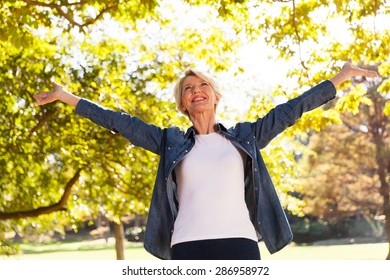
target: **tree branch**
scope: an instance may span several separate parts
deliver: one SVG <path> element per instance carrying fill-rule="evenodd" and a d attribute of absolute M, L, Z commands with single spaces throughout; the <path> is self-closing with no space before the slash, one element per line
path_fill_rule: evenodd
<path fill-rule="evenodd" d="M 86 0 L 73 3 L 64 3 L 60 5 L 59 5 L 52 3 L 44 3 L 39 1 L 27 0 L 23 0 L 25 3 L 36 6 L 40 6 L 54 8 L 57 6 L 62 6 L 66 7 L 71 6 L 83 5 L 88 3 L 88 1 Z"/>
<path fill-rule="evenodd" d="M 82 27 L 92 24 L 99 20 L 102 16 L 110 10 L 116 8 L 117 8 L 118 4 L 114 4 L 116 5 L 105 7 L 107 8 L 102 9 L 98 15 L 93 19 L 86 22 L 82 25 Z"/>
<path fill-rule="evenodd" d="M 111 177 L 111 172 L 106 165 L 107 164 L 101 163 L 102 168 L 105 172 L 106 170 L 107 176 L 108 176 L 110 181 L 112 181 L 112 187 L 116 188 L 119 191 L 124 194 L 128 194 L 128 192 L 127 192 L 117 185 L 115 179 Z M 121 182 L 126 185 L 128 186 L 128 183 L 124 181 L 122 177 L 120 175 L 116 174 Z M 110 167 L 114 169 L 114 168 L 110 166 Z"/>
<path fill-rule="evenodd" d="M 64 3 L 60 5 L 62 6 L 66 6 L 64 7 L 70 6 L 74 6 L 87 4 L 89 1 L 87 0 L 83 0 L 85 1 L 81 1 L 72 3 Z"/>
<path fill-rule="evenodd" d="M 29 0 L 22 0 L 26 3 L 31 5 L 45 7 L 53 9 L 57 11 L 59 15 L 66 19 L 71 25 L 76 26 L 82 29 L 87 26 L 93 24 L 97 21 L 106 13 L 110 10 L 116 8 L 117 8 L 119 3 L 115 3 L 115 4 L 102 9 L 96 17 L 87 21 L 83 23 L 79 23 L 75 21 L 73 17 L 62 9 L 62 7 L 77 6 L 81 6 L 88 3 L 88 1 L 81 1 L 73 3 L 58 4 L 50 3 L 44 3 L 39 1 Z"/>
<path fill-rule="evenodd" d="M 292 19 L 292 23 L 295 33 L 296 37 L 298 41 L 298 53 L 301 66 L 306 70 L 306 77 L 310 80 L 309 74 L 309 70 L 306 66 L 304 60 L 302 59 L 301 48 L 301 38 L 299 34 L 297 25 L 296 24 L 296 7 L 295 0 L 292 0 L 293 10 Z"/>
<path fill-rule="evenodd" d="M 49 120 L 54 116 L 57 111 L 58 108 L 56 106 L 56 110 L 49 111 L 44 113 L 42 117 L 37 124 L 37 125 L 34 126 L 29 133 L 28 138 L 30 138 L 32 134 L 40 128 Z"/>
<path fill-rule="evenodd" d="M 347 118 L 346 118 L 342 116 L 341 117 L 342 121 L 345 126 L 349 129 L 355 132 L 355 133 L 359 133 L 368 134 L 368 133 L 362 130 L 356 126 L 352 124 L 347 121 Z M 371 127 L 367 127 L 369 133 L 370 131 L 371 133 L 370 128 Z"/>
<path fill-rule="evenodd" d="M 36 209 L 23 211 L 12 212 L 8 213 L 4 212 L 0 212 L 0 220 L 19 219 L 30 217 L 37 217 L 44 214 L 47 214 L 58 211 L 63 211 L 67 209 L 66 206 L 67 201 L 71 193 L 71 190 L 73 186 L 77 181 L 83 168 L 79 168 L 76 172 L 72 178 L 68 182 L 65 187 L 64 192 L 60 200 L 56 203 L 48 206 L 40 207 Z"/>

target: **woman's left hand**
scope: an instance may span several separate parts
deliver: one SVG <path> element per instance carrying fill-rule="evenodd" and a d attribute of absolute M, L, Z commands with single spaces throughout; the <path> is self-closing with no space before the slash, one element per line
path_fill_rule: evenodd
<path fill-rule="evenodd" d="M 329 80 L 333 83 L 335 87 L 339 85 L 345 81 L 355 76 L 362 76 L 370 78 L 375 78 L 379 76 L 377 72 L 375 71 L 364 69 L 352 64 L 350 59 L 346 62 L 345 62 L 340 72 Z"/>
<path fill-rule="evenodd" d="M 341 72 L 345 72 L 345 73 L 349 79 L 350 78 L 356 76 L 363 76 L 371 78 L 375 78 L 378 77 L 378 73 L 375 71 L 364 69 L 361 68 L 352 64 L 350 59 L 346 62 L 345 62 L 342 68 Z"/>

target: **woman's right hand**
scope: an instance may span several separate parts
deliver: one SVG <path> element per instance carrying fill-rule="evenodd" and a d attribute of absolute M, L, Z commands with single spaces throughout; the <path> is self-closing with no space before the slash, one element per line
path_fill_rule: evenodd
<path fill-rule="evenodd" d="M 54 82 L 52 83 L 53 87 L 53 90 L 49 92 L 40 92 L 40 93 L 33 96 L 37 101 L 33 104 L 38 105 L 42 105 L 50 103 L 55 101 L 58 100 L 62 102 L 70 105 L 74 107 L 76 107 L 81 98 L 65 90 L 63 86 Z"/>
<path fill-rule="evenodd" d="M 52 83 L 53 87 L 53 90 L 49 92 L 40 92 L 40 93 L 33 96 L 36 101 L 37 99 L 37 101 L 33 103 L 36 105 L 42 105 L 46 104 L 59 100 L 60 95 L 65 92 L 62 86 L 54 82 Z"/>

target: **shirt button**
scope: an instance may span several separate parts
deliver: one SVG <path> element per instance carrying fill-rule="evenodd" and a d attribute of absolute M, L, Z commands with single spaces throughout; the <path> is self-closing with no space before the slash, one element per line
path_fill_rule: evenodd
<path fill-rule="evenodd" d="M 186 154 L 188 151 L 189 150 L 185 150 Z"/>
<path fill-rule="evenodd" d="M 254 168 L 254 171 L 257 172 L 257 168 Z"/>
<path fill-rule="evenodd" d="M 168 151 L 169 150 L 172 148 L 168 147 Z"/>
<path fill-rule="evenodd" d="M 177 161 L 173 161 L 173 164 L 177 163 L 175 162 Z"/>
<path fill-rule="evenodd" d="M 249 140 L 248 142 L 247 140 L 247 144 L 250 144 Z"/>

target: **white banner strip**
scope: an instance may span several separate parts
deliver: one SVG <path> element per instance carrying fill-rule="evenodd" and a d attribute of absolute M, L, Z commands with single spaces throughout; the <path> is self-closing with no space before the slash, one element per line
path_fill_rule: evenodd
<path fill-rule="evenodd" d="M 384 261 L 282 261 L 161 261 L 157 260 L 149 261 L 71 261 L 1 260 L 0 265 L 0 279 L 59 280 L 63 279 L 108 280 L 123 280 L 130 279 L 134 280 L 161 279 L 173 280 L 180 279 L 222 280 L 236 279 L 297 279 L 301 280 L 324 279 L 371 279 L 376 276 L 381 277 L 390 275 L 390 261 Z"/>

